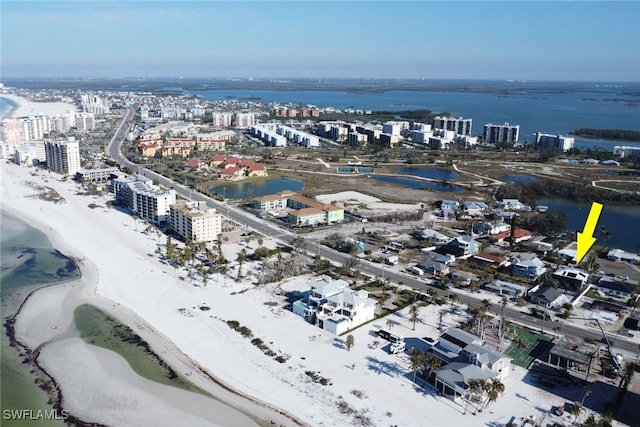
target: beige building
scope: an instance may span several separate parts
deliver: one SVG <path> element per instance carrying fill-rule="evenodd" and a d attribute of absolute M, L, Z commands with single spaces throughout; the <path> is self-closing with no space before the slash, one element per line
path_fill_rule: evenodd
<path fill-rule="evenodd" d="M 222 222 L 221 215 L 217 213 L 215 209 L 208 209 L 205 202 L 200 201 L 196 202 L 188 202 L 180 201 L 170 206 L 170 228 L 186 240 L 191 240 L 197 242 L 210 242 L 215 241 L 222 230 Z"/>

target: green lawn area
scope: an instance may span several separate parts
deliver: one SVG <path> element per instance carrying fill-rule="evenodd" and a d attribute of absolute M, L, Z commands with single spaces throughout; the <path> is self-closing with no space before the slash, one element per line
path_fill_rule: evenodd
<path fill-rule="evenodd" d="M 514 342 L 503 352 L 514 359 L 514 364 L 527 368 L 532 362 L 536 358 L 551 348 L 551 337 L 532 332 L 526 329 L 515 327 L 515 333 L 523 338 L 523 343 L 526 345 L 519 352 Z"/>

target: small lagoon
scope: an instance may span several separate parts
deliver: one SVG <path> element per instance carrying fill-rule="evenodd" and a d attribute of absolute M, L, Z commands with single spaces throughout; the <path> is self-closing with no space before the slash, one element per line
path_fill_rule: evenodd
<path fill-rule="evenodd" d="M 395 172 L 400 174 L 409 175 L 437 180 L 451 180 L 459 178 L 460 176 L 457 172 L 444 169 L 435 168 L 415 167 L 401 167 L 395 169 Z"/>
<path fill-rule="evenodd" d="M 243 199 L 268 195 L 287 190 L 297 192 L 301 191 L 304 187 L 304 182 L 289 178 L 274 178 L 272 179 L 255 182 L 233 183 L 215 186 L 208 189 L 209 193 L 222 196 L 226 199 Z"/>

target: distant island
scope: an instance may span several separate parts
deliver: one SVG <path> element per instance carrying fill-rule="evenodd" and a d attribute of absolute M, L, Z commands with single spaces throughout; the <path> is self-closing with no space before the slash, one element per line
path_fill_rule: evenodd
<path fill-rule="evenodd" d="M 640 131 L 611 129 L 600 129 L 583 128 L 568 132 L 572 135 L 587 138 L 628 141 L 640 142 Z"/>

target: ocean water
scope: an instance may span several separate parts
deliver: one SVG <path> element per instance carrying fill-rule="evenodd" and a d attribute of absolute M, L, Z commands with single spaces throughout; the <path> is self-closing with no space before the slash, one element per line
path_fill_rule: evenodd
<path fill-rule="evenodd" d="M 446 112 L 455 117 L 462 116 L 473 120 L 472 134 L 482 134 L 484 123 L 502 124 L 506 122 L 520 125 L 520 142 L 531 141 L 534 132 L 567 135 L 571 131 L 581 128 L 640 130 L 640 98 L 636 92 L 628 93 L 615 86 L 609 87 L 587 85 L 552 91 L 529 89 L 525 90 L 509 91 L 509 83 L 504 82 L 504 93 L 477 93 L 473 92 L 392 90 L 381 92 L 356 93 L 343 91 L 288 91 L 266 90 L 218 90 L 186 91 L 209 100 L 222 100 L 231 98 L 246 99 L 285 103 L 307 104 L 342 109 L 349 107 L 365 110 L 383 111 L 396 111 L 416 109 L 428 109 L 435 113 Z M 638 143 L 577 138 L 575 146 L 579 148 L 597 147 L 609 151 L 616 145 L 633 145 Z"/>
<path fill-rule="evenodd" d="M 5 418 L 5 410 L 52 410 L 48 395 L 35 384 L 36 377 L 31 371 L 31 367 L 23 363 L 23 358 L 15 347 L 11 347 L 5 323 L 7 319 L 15 314 L 29 293 L 42 286 L 72 279 L 79 276 L 79 272 L 69 260 L 54 250 L 44 234 L 24 223 L 18 218 L 4 211 L 0 211 L 1 240 L 0 245 L 1 258 L 0 295 L 3 325 L 0 346 L 1 359 L 0 386 L 0 401 L 3 417 L 0 422 L 1 426 L 29 426 L 28 421 Z M 41 423 L 48 426 L 64 426 L 63 421 L 49 420 Z"/>

